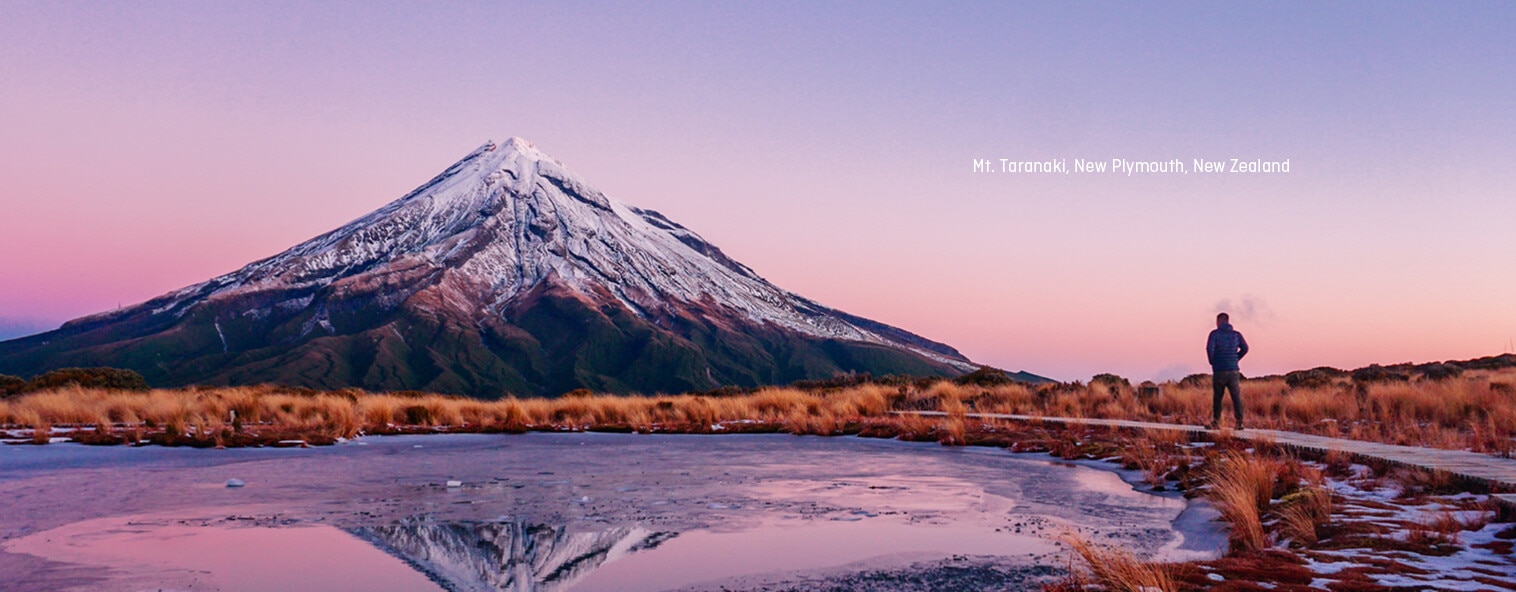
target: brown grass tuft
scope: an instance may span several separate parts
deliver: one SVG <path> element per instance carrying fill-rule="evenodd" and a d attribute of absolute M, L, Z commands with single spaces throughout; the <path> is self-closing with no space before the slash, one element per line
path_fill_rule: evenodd
<path fill-rule="evenodd" d="M 50 442 L 51 436 L 51 425 L 43 420 L 34 424 L 31 437 L 34 444 L 46 444 Z"/>
<path fill-rule="evenodd" d="M 1262 524 L 1263 513 L 1268 510 L 1280 465 L 1278 461 L 1239 452 L 1229 452 L 1218 458 L 1208 474 L 1210 486 L 1206 493 L 1216 504 L 1218 509 L 1231 528 L 1229 539 L 1233 553 L 1258 551 L 1268 547 L 1268 540 Z"/>
<path fill-rule="evenodd" d="M 1333 506 L 1331 491 L 1318 484 L 1314 484 L 1298 490 L 1282 498 L 1279 513 L 1278 533 L 1281 538 L 1290 540 L 1295 544 L 1306 546 L 1315 545 L 1319 540 L 1321 529 L 1329 523 Z"/>
<path fill-rule="evenodd" d="M 1179 586 L 1165 564 L 1143 562 L 1126 550 L 1098 547 L 1078 535 L 1070 535 L 1064 538 L 1071 547 L 1085 562 L 1091 571 L 1095 582 L 1110 592 L 1176 592 Z"/>

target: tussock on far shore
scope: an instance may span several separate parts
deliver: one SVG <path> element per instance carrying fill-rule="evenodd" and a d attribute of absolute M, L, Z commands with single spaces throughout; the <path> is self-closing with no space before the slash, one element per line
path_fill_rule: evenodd
<path fill-rule="evenodd" d="M 159 434 L 164 443 L 254 444 L 272 438 L 297 438 L 317 443 L 369 433 L 448 431 L 606 430 L 643 432 L 778 431 L 800 434 L 854 433 L 867 423 L 890 422 L 916 433 L 934 432 L 946 443 L 963 443 L 963 414 L 973 412 L 1126 419 L 1197 425 L 1209 422 L 1211 395 L 1208 382 L 1193 379 L 1161 385 L 1158 395 L 1142 395 L 1123 380 L 1098 379 L 1090 384 L 1031 385 L 973 379 L 858 381 L 831 386 L 772 387 L 736 393 L 653 396 L 612 396 L 578 391 L 556 399 L 506 399 L 489 401 L 422 393 L 371 394 L 353 389 L 325 392 L 265 386 L 136 391 L 88 389 L 71 386 L 0 399 L 0 426 L 30 430 L 36 440 L 45 441 L 53 428 L 89 427 L 97 440 L 132 442 Z M 1436 380 L 1418 375 L 1399 380 L 1322 379 L 1292 386 L 1283 378 L 1249 380 L 1242 385 L 1248 425 L 1354 439 L 1511 455 L 1516 447 L 1516 369 L 1473 371 Z M 922 421 L 892 417 L 899 410 L 947 411 L 946 420 Z"/>
<path fill-rule="evenodd" d="M 43 441 L 54 427 L 89 428 L 89 438 L 133 442 L 147 438 L 170 444 L 248 445 L 264 440 L 297 438 L 316 443 L 368 434 L 440 431 L 487 432 L 521 432 L 529 430 L 692 431 L 748 430 L 822 434 L 838 433 L 846 424 L 888 416 L 893 389 L 879 385 L 863 385 L 840 392 L 823 393 L 784 388 L 764 389 L 750 394 L 725 397 L 690 395 L 650 397 L 570 396 L 554 399 L 509 399 L 486 401 L 431 394 L 370 394 L 355 390 L 306 394 L 269 386 L 137 391 L 112 391 L 69 387 L 0 401 L 0 425 L 29 428 Z"/>

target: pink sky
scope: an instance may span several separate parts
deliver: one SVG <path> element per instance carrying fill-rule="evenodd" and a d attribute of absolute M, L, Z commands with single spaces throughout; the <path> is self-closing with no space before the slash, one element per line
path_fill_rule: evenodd
<path fill-rule="evenodd" d="M 1204 371 L 1203 341 L 1223 301 L 1255 348 L 1243 370 L 1256 375 L 1313 366 L 1468 358 L 1510 351 L 1516 336 L 1516 173 L 1516 51 L 1499 24 L 1512 22 L 1510 5 L 1464 5 L 1435 13 L 1345 6 L 1330 14 L 1293 7 L 1150 11 L 1118 4 L 1091 11 L 1033 7 L 612 5 L 554 10 L 531 6 L 113 4 L 7 3 L 0 13 L 0 246 L 0 327 L 52 327 L 63 320 L 136 302 L 240 267 L 360 216 L 409 191 L 487 139 L 525 136 L 620 201 L 662 211 L 785 289 L 952 344 L 976 361 L 1073 380 L 1108 370 L 1139 379 Z M 973 158 L 1214 159 L 1233 157 L 1292 160 L 1289 175 L 1083 177 L 972 174 Z"/>

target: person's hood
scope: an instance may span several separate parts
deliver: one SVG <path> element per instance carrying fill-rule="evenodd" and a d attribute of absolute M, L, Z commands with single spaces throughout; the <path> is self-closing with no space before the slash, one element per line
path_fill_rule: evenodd
<path fill-rule="evenodd" d="M 1223 323 L 1217 328 L 1221 330 L 1228 331 L 1233 330 L 1232 324 L 1228 323 Z"/>

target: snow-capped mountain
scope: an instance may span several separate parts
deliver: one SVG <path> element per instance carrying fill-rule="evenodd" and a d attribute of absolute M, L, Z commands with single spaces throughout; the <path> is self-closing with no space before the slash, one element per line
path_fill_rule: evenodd
<path fill-rule="evenodd" d="M 494 397 L 504 393 L 551 394 L 578 387 L 616 391 L 674 391 L 783 382 L 853 371 L 951 374 L 973 368 L 956 350 L 899 329 L 831 309 L 769 283 L 695 233 L 660 214 L 614 201 L 525 140 L 513 138 L 503 143 L 487 143 L 411 193 L 340 228 L 234 272 L 161 296 L 141 305 L 75 320 L 53 332 L 0 344 L 0 371 L 29 374 L 65 365 L 110 365 L 136 369 L 157 384 L 278 382 L 320 387 L 356 386 L 373 389 L 426 389 Z"/>

